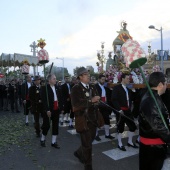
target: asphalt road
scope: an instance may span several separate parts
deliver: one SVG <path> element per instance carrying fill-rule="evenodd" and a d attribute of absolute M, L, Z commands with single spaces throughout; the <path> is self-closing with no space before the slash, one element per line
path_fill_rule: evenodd
<path fill-rule="evenodd" d="M 58 143 L 61 147 L 60 149 L 56 149 L 51 147 L 51 140 L 50 131 L 47 137 L 46 144 L 47 146 L 43 149 L 40 145 L 40 139 L 35 136 L 33 124 L 31 121 L 31 115 L 28 116 L 30 121 L 29 126 L 25 126 L 24 121 L 24 117 L 23 113 L 10 113 L 10 111 L 6 112 L 1 111 L 0 114 L 0 170 L 83 170 L 83 166 L 73 154 L 73 152 L 80 146 L 80 141 L 79 134 L 76 134 L 74 129 L 70 130 L 66 124 L 59 129 Z M 104 130 L 100 130 L 99 133 L 103 141 L 99 142 L 94 141 L 93 146 L 93 170 L 105 170 L 109 169 L 120 170 L 138 170 L 138 149 L 131 148 L 127 147 L 126 153 L 117 149 L 117 140 L 115 139 L 112 141 L 104 139 Z M 114 126 L 115 121 L 113 117 L 112 123 L 111 132 L 114 137 L 116 135 Z M 127 142 L 127 136 L 125 132 L 123 140 L 123 144 L 126 146 Z M 134 137 L 134 142 L 137 137 L 137 133 Z"/>

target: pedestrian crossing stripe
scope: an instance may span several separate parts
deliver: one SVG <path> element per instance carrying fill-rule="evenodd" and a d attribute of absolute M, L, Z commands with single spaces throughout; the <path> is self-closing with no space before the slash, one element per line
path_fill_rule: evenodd
<path fill-rule="evenodd" d="M 113 149 L 107 151 L 101 152 L 104 154 L 114 160 L 118 160 L 128 157 L 139 154 L 139 150 L 138 148 L 134 148 L 126 146 L 125 145 L 126 151 L 121 151 L 119 148 Z"/>
<path fill-rule="evenodd" d="M 102 138 L 101 139 L 101 141 L 98 141 L 94 140 L 92 144 L 93 144 L 93 145 L 102 143 L 111 141 L 113 141 L 107 138 L 105 138 L 105 135 L 102 135 L 98 137 Z M 73 135 L 74 135 L 78 134 L 75 129 L 71 129 L 73 130 L 67 130 L 67 132 L 68 132 Z M 128 131 L 124 131 L 122 134 L 122 138 L 127 138 L 128 136 Z M 114 133 L 110 134 L 114 137 L 116 137 L 112 140 L 117 140 L 117 133 Z M 135 133 L 135 135 L 138 135 L 139 133 L 138 129 Z"/>

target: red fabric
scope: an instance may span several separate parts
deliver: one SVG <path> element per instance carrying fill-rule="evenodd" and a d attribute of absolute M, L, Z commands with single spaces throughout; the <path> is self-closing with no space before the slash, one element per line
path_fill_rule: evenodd
<path fill-rule="evenodd" d="M 53 110 L 58 110 L 58 101 L 54 101 L 54 105 Z"/>
<path fill-rule="evenodd" d="M 156 138 L 154 139 L 148 138 L 140 137 L 140 142 L 146 145 L 160 145 L 165 144 L 160 138 Z"/>
<path fill-rule="evenodd" d="M 26 95 L 26 100 L 29 100 L 29 95 Z"/>
<path fill-rule="evenodd" d="M 130 109 L 127 107 L 120 107 L 122 108 L 120 109 L 125 111 Z"/>
<path fill-rule="evenodd" d="M 101 100 L 104 102 L 106 102 L 106 97 L 101 97 Z"/>

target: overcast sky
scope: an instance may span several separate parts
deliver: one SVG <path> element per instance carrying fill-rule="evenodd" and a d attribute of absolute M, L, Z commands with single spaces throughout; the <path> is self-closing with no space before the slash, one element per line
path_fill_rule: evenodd
<path fill-rule="evenodd" d="M 170 46 L 170 6 L 167 0 L 89 0 L 13 0 L 15 1 L 7 0 L 0 0 L 0 20 L 1 24 L 0 33 L 0 53 L 18 53 L 31 55 L 32 53 L 29 45 L 34 41 L 36 41 L 41 38 L 45 39 L 47 44 L 45 48 L 48 52 L 50 56 L 50 60 L 49 65 L 52 61 L 57 67 L 62 67 L 62 60 L 54 59 L 57 57 L 64 57 L 64 66 L 68 68 L 69 73 L 73 73 L 72 69 L 78 66 L 83 66 L 92 65 L 95 69 L 97 71 L 96 63 L 97 59 L 96 55 L 97 51 L 101 49 L 101 42 L 105 42 L 105 54 L 107 59 L 108 51 L 113 51 L 112 43 L 119 33 L 115 32 L 120 30 L 120 24 L 123 20 L 127 22 L 127 28 L 133 39 L 138 41 L 145 50 L 147 50 L 148 41 L 151 41 L 152 47 L 152 52 L 155 49 L 160 49 L 160 32 L 155 30 L 148 29 L 148 25 L 153 25 L 157 28 L 163 27 L 163 39 L 164 43 L 163 46 L 164 50 L 168 50 Z M 43 70 L 39 67 L 40 72 Z"/>

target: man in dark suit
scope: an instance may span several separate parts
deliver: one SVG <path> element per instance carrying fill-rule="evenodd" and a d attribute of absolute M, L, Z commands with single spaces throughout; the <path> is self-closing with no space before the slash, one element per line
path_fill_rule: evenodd
<path fill-rule="evenodd" d="M 57 136 L 59 132 L 58 133 L 59 115 L 61 111 L 63 114 L 63 106 L 62 97 L 60 89 L 56 86 L 56 77 L 54 74 L 50 74 L 49 76 L 48 74 L 47 80 L 50 83 L 42 87 L 41 91 L 43 107 L 44 110 L 43 115 L 43 123 L 41 128 L 42 130 L 41 142 L 41 146 L 44 147 L 46 146 L 45 143 L 46 136 L 50 128 L 50 122 L 52 122 L 52 139 L 51 146 L 55 148 L 59 149 L 60 147 L 57 142 Z"/>
<path fill-rule="evenodd" d="M 25 123 L 27 127 L 29 125 L 28 116 L 30 109 L 31 105 L 29 97 L 29 92 L 28 94 L 29 88 L 30 88 L 32 84 L 32 80 L 30 75 L 28 75 L 26 76 L 26 80 L 22 85 L 21 89 L 21 93 L 22 97 L 21 95 L 23 101 L 24 113 L 25 116 L 26 114 L 26 118 Z"/>
<path fill-rule="evenodd" d="M 103 102 L 109 105 L 111 105 L 111 93 L 110 89 L 104 86 L 106 78 L 103 74 L 99 75 L 98 79 L 98 83 L 95 84 L 97 90 L 100 97 L 102 101 Z M 103 104 L 100 104 L 99 107 L 100 112 L 101 112 L 105 123 L 104 127 L 105 131 L 105 138 L 112 139 L 114 139 L 114 137 L 110 135 L 110 130 L 109 132 L 110 124 L 110 119 L 109 117 L 112 111 L 110 108 Z M 97 130 L 95 139 L 98 141 L 100 141 L 101 140 L 98 134 L 98 130 Z"/>
<path fill-rule="evenodd" d="M 14 108 L 17 113 L 21 112 L 18 110 L 18 86 L 15 81 L 16 80 L 11 80 L 10 84 L 9 85 L 9 96 L 10 100 L 11 108 L 12 113 L 14 113 Z"/>
<path fill-rule="evenodd" d="M 37 138 L 38 137 L 40 137 L 40 122 L 39 124 L 40 112 L 42 115 L 43 108 L 40 92 L 41 92 L 41 88 L 40 84 L 41 78 L 39 76 L 35 76 L 34 79 L 34 85 L 29 88 L 29 97 L 31 104 L 31 109 L 34 116 L 34 121 L 35 119 L 34 126 Z"/>
<path fill-rule="evenodd" d="M 61 87 L 63 99 L 64 105 L 64 113 L 61 114 L 61 125 L 63 125 L 64 118 L 64 114 L 66 118 L 65 123 L 69 123 L 69 122 L 68 118 L 70 113 L 71 113 L 71 102 L 70 93 L 71 89 L 70 82 L 70 78 L 69 76 L 65 76 L 65 82 Z"/>
<path fill-rule="evenodd" d="M 118 85 L 113 88 L 112 95 L 112 103 L 114 108 L 120 112 L 121 114 L 118 114 L 116 114 L 117 128 L 118 148 L 123 151 L 126 151 L 125 147 L 123 145 L 121 140 L 122 134 L 124 131 L 125 123 L 126 123 L 129 129 L 128 136 L 128 144 L 127 144 L 129 147 L 138 148 L 132 141 L 132 138 L 136 129 L 137 129 L 136 125 L 135 125 L 133 116 L 131 112 L 132 98 L 132 91 L 126 87 L 129 83 L 129 75 L 127 74 L 122 74 L 121 77 L 121 84 Z M 125 117 L 121 115 L 122 114 L 123 114 L 127 117 Z"/>
<path fill-rule="evenodd" d="M 83 67 L 80 67 L 77 71 L 77 76 L 80 81 L 80 83 L 79 83 L 72 88 L 71 93 L 71 98 L 73 110 L 75 114 L 75 126 L 77 131 L 79 131 L 81 139 L 81 146 L 74 153 L 74 154 L 84 165 L 85 170 L 92 170 L 92 143 L 95 137 L 96 133 L 96 129 L 98 125 L 97 122 L 98 110 L 97 105 L 100 99 L 101 98 L 97 95 L 97 91 L 95 87 L 95 86 L 89 84 L 90 80 L 90 75 L 88 71 L 88 70 Z M 79 120 L 83 120 L 83 122 L 81 121 Z"/>

